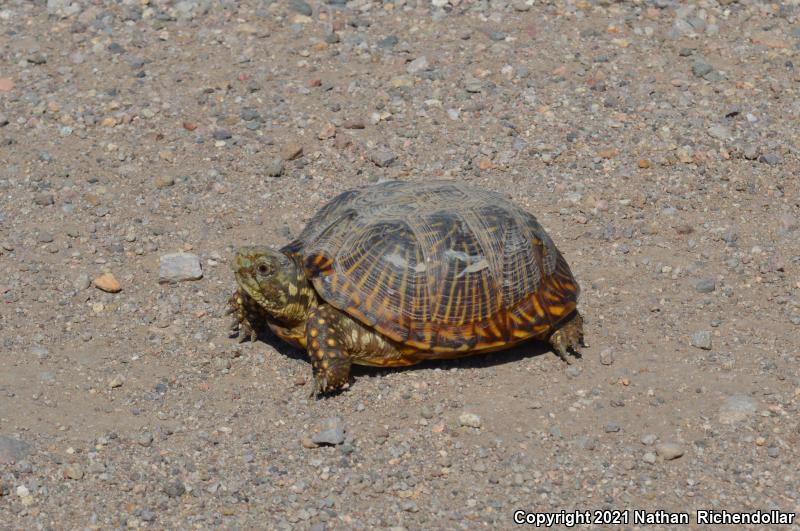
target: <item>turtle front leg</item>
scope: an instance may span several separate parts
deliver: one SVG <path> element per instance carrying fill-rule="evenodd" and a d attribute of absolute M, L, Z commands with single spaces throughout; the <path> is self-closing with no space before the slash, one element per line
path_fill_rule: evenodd
<path fill-rule="evenodd" d="M 352 362 L 341 333 L 347 318 L 340 312 L 327 304 L 323 304 L 312 311 L 307 321 L 306 328 L 306 342 L 308 354 L 311 360 L 314 377 L 314 384 L 312 389 L 311 396 L 323 393 L 328 393 L 346 388 L 349 384 L 349 376 Z"/>
<path fill-rule="evenodd" d="M 266 330 L 268 319 L 268 315 L 264 309 L 241 289 L 237 289 L 228 299 L 226 313 L 234 315 L 229 330 L 233 333 L 238 333 L 240 343 L 249 339 L 252 342 L 256 341 L 258 334 Z"/>
<path fill-rule="evenodd" d="M 576 356 L 580 356 L 580 350 L 583 340 L 583 320 L 581 315 L 576 310 L 573 316 L 567 322 L 563 324 L 550 336 L 548 340 L 558 356 L 568 364 L 571 364 L 569 353 L 570 349 Z"/>

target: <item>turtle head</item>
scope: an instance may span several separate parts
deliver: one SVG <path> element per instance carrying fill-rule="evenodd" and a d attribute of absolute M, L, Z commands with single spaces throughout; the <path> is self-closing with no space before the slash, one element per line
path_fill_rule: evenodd
<path fill-rule="evenodd" d="M 281 252 L 262 246 L 244 246 L 237 250 L 234 265 L 235 276 L 240 289 L 263 308 L 271 316 L 280 321 L 291 324 L 304 320 L 309 310 L 314 293 L 301 268 L 290 258 Z"/>

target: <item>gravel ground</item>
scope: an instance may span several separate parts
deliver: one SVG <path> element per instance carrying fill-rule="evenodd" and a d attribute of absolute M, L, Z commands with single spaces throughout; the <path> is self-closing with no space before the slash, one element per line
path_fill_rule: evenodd
<path fill-rule="evenodd" d="M 514 511 L 638 509 L 800 512 L 800 244 L 800 63 L 800 7 L 797 0 L 773 3 L 727 0 L 579 1 L 361 0 L 295 1 L 5 0 L 0 5 L 0 525 L 9 529 L 215 528 L 326 529 L 447 529 L 512 528 Z M 229 264 L 236 245 L 287 243 L 322 204 L 344 189 L 392 179 L 455 178 L 504 193 L 536 215 L 567 258 L 583 290 L 580 301 L 589 345 L 582 359 L 568 367 L 540 343 L 478 358 L 425 364 L 406 370 L 356 370 L 352 389 L 330 399 L 308 399 L 312 372 L 304 354 L 271 340 L 240 344 L 228 335 L 224 304 L 235 284 Z"/>

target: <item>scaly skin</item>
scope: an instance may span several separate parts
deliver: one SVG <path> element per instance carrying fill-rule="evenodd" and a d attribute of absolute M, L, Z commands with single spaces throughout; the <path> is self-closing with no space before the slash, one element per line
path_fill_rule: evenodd
<path fill-rule="evenodd" d="M 314 377 L 311 395 L 330 393 L 348 388 L 351 364 L 391 367 L 412 365 L 426 359 L 462 357 L 472 352 L 435 353 L 415 351 L 407 346 L 395 343 L 341 311 L 319 299 L 299 266 L 288 256 L 265 247 L 243 247 L 237 252 L 235 270 L 239 288 L 228 300 L 228 313 L 234 314 L 233 330 L 239 330 L 241 341 L 249 338 L 253 341 L 267 327 L 284 340 L 297 347 L 306 349 L 311 361 Z M 582 318 L 576 310 L 557 330 L 545 338 L 564 361 L 570 364 L 568 354 L 570 350 L 577 355 L 583 337 Z"/>

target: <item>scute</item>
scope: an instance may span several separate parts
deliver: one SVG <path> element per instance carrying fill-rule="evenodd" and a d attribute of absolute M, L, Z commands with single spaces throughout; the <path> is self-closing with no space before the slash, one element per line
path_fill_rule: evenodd
<path fill-rule="evenodd" d="M 315 215 L 298 239 L 284 249 L 288 253 L 298 257 L 319 295 L 336 308 L 346 312 L 390 338 L 418 351 L 451 352 L 497 348 L 526 338 L 543 335 L 576 308 L 579 289 L 566 262 L 536 218 L 496 193 L 449 181 L 409 182 L 390 181 L 360 190 L 346 191 L 333 199 Z"/>

